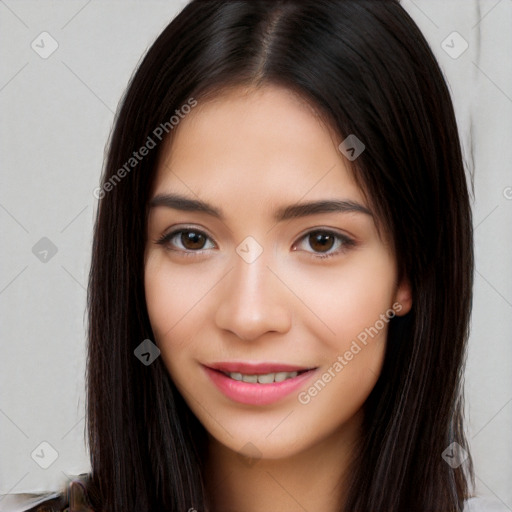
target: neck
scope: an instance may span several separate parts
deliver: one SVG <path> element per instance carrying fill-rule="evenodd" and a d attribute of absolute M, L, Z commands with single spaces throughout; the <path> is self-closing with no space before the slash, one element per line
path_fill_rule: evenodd
<path fill-rule="evenodd" d="M 347 476 L 359 437 L 361 415 L 358 414 L 336 432 L 305 450 L 281 459 L 251 458 L 245 457 L 223 445 L 210 436 L 206 469 L 206 482 L 211 512 L 260 512 L 264 510 L 278 510 L 282 512 L 290 512 L 320 510 L 324 512 L 339 511 L 345 496 Z"/>

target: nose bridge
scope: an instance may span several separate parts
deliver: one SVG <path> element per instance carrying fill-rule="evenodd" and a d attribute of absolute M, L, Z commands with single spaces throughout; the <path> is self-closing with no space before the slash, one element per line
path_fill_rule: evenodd
<path fill-rule="evenodd" d="M 216 317 L 218 327 L 231 331 L 244 340 L 254 339 L 269 331 L 275 331 L 284 332 L 290 328 L 291 315 L 287 306 L 286 295 L 283 285 L 270 269 L 272 264 L 271 252 L 269 248 L 265 249 L 249 236 L 236 249 L 233 259 L 234 268 L 226 277 L 220 302 Z"/>

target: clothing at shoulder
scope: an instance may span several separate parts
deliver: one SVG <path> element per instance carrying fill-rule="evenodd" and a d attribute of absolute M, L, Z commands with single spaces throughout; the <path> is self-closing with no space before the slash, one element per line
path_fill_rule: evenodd
<path fill-rule="evenodd" d="M 493 498 L 483 497 L 475 497 L 470 499 L 465 502 L 464 512 L 510 512 L 510 508 L 505 505 L 501 502 Z"/>
<path fill-rule="evenodd" d="M 58 495 L 53 494 L 50 498 L 44 499 L 31 507 L 23 510 L 23 512 L 95 512 L 89 502 L 83 483 L 83 479 L 75 479 L 69 485 L 66 493 Z M 498 500 L 486 497 L 475 497 L 465 501 L 464 512 L 510 512 L 509 508 Z"/>
<path fill-rule="evenodd" d="M 60 493 L 54 493 L 48 496 L 42 498 L 35 503 L 31 504 L 30 508 L 23 509 L 23 512 L 95 512 L 91 506 L 84 485 L 89 475 L 85 474 L 72 480 L 68 486 L 65 492 Z"/>

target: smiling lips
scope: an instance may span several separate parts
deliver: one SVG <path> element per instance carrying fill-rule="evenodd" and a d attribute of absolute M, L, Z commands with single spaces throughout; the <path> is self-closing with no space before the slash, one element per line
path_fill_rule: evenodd
<path fill-rule="evenodd" d="M 316 368 L 296 366 L 284 364 L 264 363 L 221 362 L 223 363 L 213 363 L 203 367 L 209 377 L 224 395 L 233 400 L 240 403 L 255 405 L 263 405 L 272 403 L 279 400 L 299 388 L 305 381 L 311 377 Z"/>

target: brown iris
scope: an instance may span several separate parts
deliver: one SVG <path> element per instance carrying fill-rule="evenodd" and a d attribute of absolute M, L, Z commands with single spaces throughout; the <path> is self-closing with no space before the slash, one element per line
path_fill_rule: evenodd
<path fill-rule="evenodd" d="M 202 234 L 195 231 L 186 231 L 186 230 L 181 233 L 181 241 L 184 247 L 191 250 L 199 249 L 203 248 L 206 241 L 206 237 Z"/>
<path fill-rule="evenodd" d="M 334 238 L 332 234 L 327 233 L 318 231 L 309 234 L 309 241 L 310 245 L 315 251 L 320 252 L 324 252 L 330 250 L 333 246 L 334 242 Z"/>

